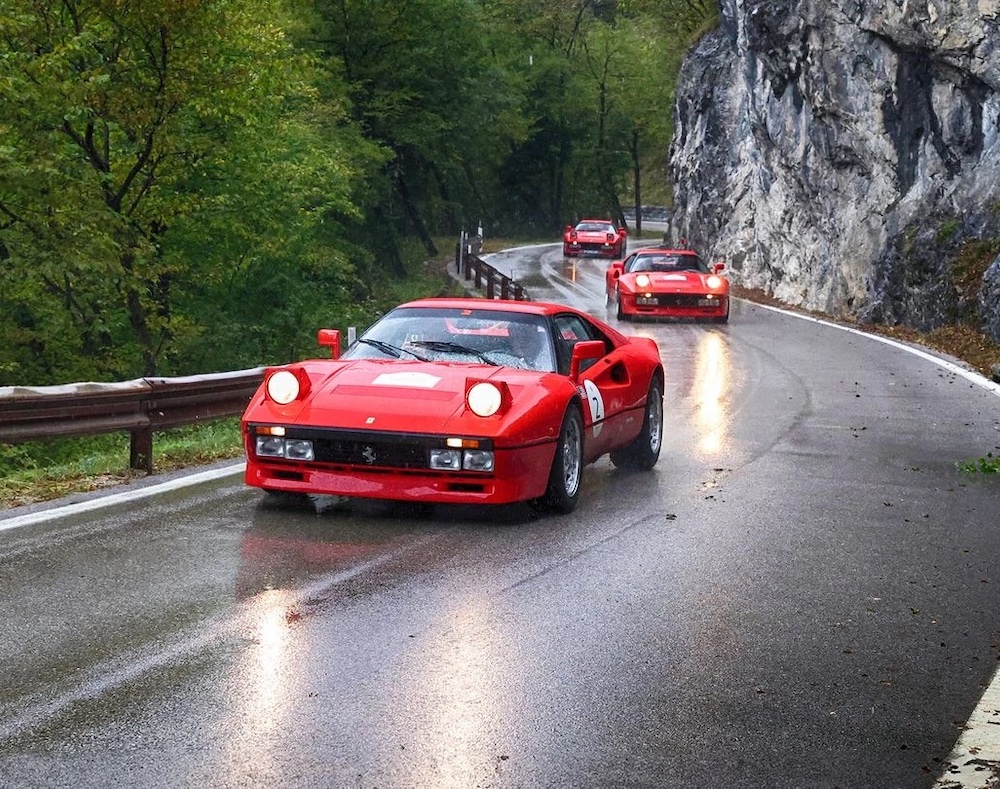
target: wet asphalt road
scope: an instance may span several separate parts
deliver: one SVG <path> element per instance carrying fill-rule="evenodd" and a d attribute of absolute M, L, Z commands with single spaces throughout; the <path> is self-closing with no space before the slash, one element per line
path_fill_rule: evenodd
<path fill-rule="evenodd" d="M 0 512 L 0 597 L 6 625 L 0 644 L 0 787 L 931 787 L 1000 658 L 1000 480 L 961 474 L 955 464 L 1000 449 L 1000 393 L 885 342 L 745 303 L 737 303 L 726 327 L 681 323 L 627 324 L 624 329 L 657 338 L 666 364 L 667 442 L 653 473 L 619 473 L 606 458 L 586 470 L 580 506 L 572 516 L 535 517 L 524 508 L 423 510 L 321 499 L 304 508 L 278 507 L 233 474 L 104 508 L 11 527 Z M 569 302 L 605 316 L 601 260 L 566 263 L 554 246 L 506 254 L 490 261 L 526 282 L 533 297 Z"/>

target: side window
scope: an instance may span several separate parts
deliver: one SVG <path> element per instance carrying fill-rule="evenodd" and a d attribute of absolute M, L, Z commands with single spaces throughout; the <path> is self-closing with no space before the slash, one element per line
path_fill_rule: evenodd
<path fill-rule="evenodd" d="M 556 333 L 557 364 L 559 372 L 565 375 L 569 374 L 572 347 L 578 342 L 589 340 L 600 340 L 605 343 L 606 353 L 610 346 L 606 337 L 590 324 L 575 315 L 559 315 L 554 318 Z"/>

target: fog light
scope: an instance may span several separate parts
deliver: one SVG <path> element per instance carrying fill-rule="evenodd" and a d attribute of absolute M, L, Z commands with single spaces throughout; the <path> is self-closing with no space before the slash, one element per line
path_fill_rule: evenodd
<path fill-rule="evenodd" d="M 292 460 L 311 461 L 315 459 L 313 446 L 313 442 L 308 440 L 294 439 L 286 439 L 285 444 L 285 457 Z"/>
<path fill-rule="evenodd" d="M 491 472 L 494 467 L 494 452 L 483 450 L 465 450 L 463 460 L 463 467 L 465 471 L 486 472 Z"/>
<path fill-rule="evenodd" d="M 460 450 L 454 449 L 432 449 L 430 452 L 430 468 L 437 470 L 454 471 L 460 470 L 462 466 L 462 454 Z"/>

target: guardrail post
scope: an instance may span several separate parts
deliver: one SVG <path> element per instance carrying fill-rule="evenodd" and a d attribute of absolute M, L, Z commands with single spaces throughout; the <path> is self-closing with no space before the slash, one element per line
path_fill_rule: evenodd
<path fill-rule="evenodd" d="M 129 468 L 135 470 L 142 470 L 151 475 L 153 471 L 152 453 L 153 449 L 153 431 L 151 427 L 131 431 Z"/>

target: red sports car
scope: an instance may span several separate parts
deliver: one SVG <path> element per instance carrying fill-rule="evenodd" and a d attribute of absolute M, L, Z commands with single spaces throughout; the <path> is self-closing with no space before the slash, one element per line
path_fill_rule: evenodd
<path fill-rule="evenodd" d="M 608 453 L 615 465 L 649 469 L 657 462 L 663 438 L 664 373 L 656 343 L 652 339 L 626 336 L 607 324 L 572 308 L 550 303 L 459 298 L 432 298 L 406 303 L 388 312 L 341 355 L 338 330 L 320 329 L 319 344 L 330 348 L 333 356 L 268 368 L 241 421 L 247 461 L 245 483 L 276 493 L 324 494 L 415 502 L 501 504 L 522 501 L 535 502 L 566 514 L 577 504 L 584 465 Z"/>
<path fill-rule="evenodd" d="M 563 256 L 578 256 L 582 254 L 596 254 L 613 258 L 620 258 L 624 256 L 627 244 L 628 232 L 626 227 L 619 227 L 609 219 L 584 219 L 575 226 L 566 225 L 563 234 Z"/>
<path fill-rule="evenodd" d="M 729 280 L 720 274 L 725 264 L 717 263 L 710 267 L 692 250 L 684 248 L 648 247 L 636 251 L 623 260 L 613 262 L 606 271 L 606 285 L 607 303 L 617 302 L 617 315 L 620 320 L 628 320 L 639 316 L 707 319 L 725 324 L 729 317 Z"/>

